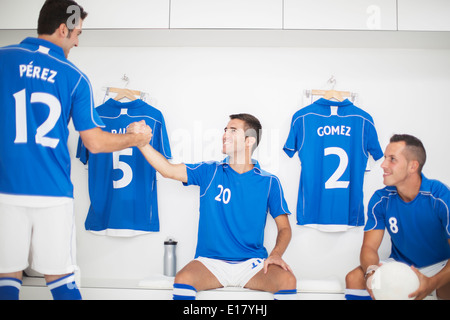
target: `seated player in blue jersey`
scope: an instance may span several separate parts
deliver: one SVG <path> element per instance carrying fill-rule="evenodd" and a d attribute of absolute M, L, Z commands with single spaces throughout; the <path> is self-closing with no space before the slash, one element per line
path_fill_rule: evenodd
<path fill-rule="evenodd" d="M 450 299 L 450 223 L 449 219 L 450 197 L 450 190 L 446 185 L 436 180 L 430 180 L 423 175 L 422 171 L 426 158 L 426 154 L 422 141 L 410 135 L 393 135 L 385 151 L 385 159 L 381 166 L 384 172 L 383 177 L 386 187 L 375 192 L 369 203 L 363 243 L 361 248 L 360 259 L 361 265 L 349 273 L 346 278 L 346 299 L 370 300 L 373 296 L 371 291 L 366 284 L 380 264 L 393 260 L 409 264 L 419 277 L 420 285 L 418 290 L 410 293 L 409 298 L 424 299 L 435 291 L 438 299 Z M 391 238 L 391 253 L 389 259 L 381 262 L 378 252 L 386 228 Z"/>
<path fill-rule="evenodd" d="M 43 274 L 54 299 L 82 299 L 73 274 L 77 269 L 75 252 L 75 221 L 73 211 L 73 185 L 70 179 L 70 157 L 68 145 L 69 131 L 68 125 L 71 120 L 87 148 L 93 153 L 118 151 L 129 147 L 149 143 L 152 133 L 117 135 L 101 130 L 102 123 L 95 109 L 91 85 L 87 77 L 74 65 L 67 58 L 71 49 L 78 44 L 78 37 L 81 33 L 82 23 L 88 14 L 74 0 L 46 0 L 40 12 L 38 22 L 38 38 L 27 38 L 19 44 L 0 48 L 0 103 L 2 115 L 0 119 L 0 300 L 18 300 L 22 282 L 23 272 L 28 266 L 30 257 L 32 269 Z"/>
<path fill-rule="evenodd" d="M 181 181 L 185 185 L 200 185 L 200 211 L 197 247 L 194 260 L 187 264 L 175 277 L 173 299 L 195 299 L 198 291 L 230 286 L 241 287 L 274 293 L 274 299 L 296 299 L 296 279 L 290 268 L 282 258 L 291 238 L 291 230 L 288 218 L 289 212 L 279 179 L 275 176 L 261 169 L 257 161 L 252 160 L 251 156 L 260 139 L 261 125 L 258 119 L 248 114 L 231 115 L 223 136 L 223 153 L 227 155 L 226 159 L 219 162 L 213 161 L 194 164 L 172 164 L 163 156 L 148 145 L 139 148 L 151 165 L 165 177 Z M 273 217 L 277 225 L 278 233 L 275 247 L 269 255 L 263 244 L 267 212 Z M 138 125 L 130 125 L 129 130 L 139 130 Z"/>

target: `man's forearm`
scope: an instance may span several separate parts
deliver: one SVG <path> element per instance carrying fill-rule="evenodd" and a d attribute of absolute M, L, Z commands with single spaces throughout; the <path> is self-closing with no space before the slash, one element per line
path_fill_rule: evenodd
<path fill-rule="evenodd" d="M 187 178 L 186 167 L 184 164 L 172 164 L 160 153 L 151 146 L 150 145 L 146 145 L 139 148 L 143 155 L 152 167 L 160 173 L 163 177 L 178 180 L 183 182 L 187 182 Z"/>

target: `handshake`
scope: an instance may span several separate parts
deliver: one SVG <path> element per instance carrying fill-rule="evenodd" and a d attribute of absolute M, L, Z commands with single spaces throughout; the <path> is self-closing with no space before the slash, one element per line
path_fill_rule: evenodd
<path fill-rule="evenodd" d="M 142 121 L 131 123 L 127 128 L 127 134 L 131 134 L 135 135 L 136 141 L 135 145 L 140 148 L 143 147 L 149 143 L 153 135 L 152 132 L 151 128 L 146 124 L 144 120 L 140 120 Z"/>

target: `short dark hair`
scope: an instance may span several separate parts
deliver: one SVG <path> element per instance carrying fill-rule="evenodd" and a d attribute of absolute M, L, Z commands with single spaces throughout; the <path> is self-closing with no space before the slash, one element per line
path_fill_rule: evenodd
<path fill-rule="evenodd" d="M 75 27 L 68 25 L 68 21 L 73 19 L 74 12 L 68 7 L 73 6 L 78 7 L 79 11 L 79 17 L 75 17 L 78 19 L 84 20 L 88 14 L 82 7 L 72 0 L 47 0 L 44 4 L 40 11 L 38 22 L 38 26 L 37 31 L 38 35 L 50 35 L 54 33 L 57 28 L 62 24 L 66 24 L 66 25 L 71 33 Z"/>
<path fill-rule="evenodd" d="M 236 119 L 237 119 L 241 120 L 245 122 L 245 132 L 246 136 L 251 136 L 256 138 L 256 143 L 253 148 L 253 150 L 258 146 L 261 138 L 262 130 L 262 126 L 260 122 L 255 116 L 245 113 L 241 113 L 239 114 L 233 114 L 229 116 L 231 120 Z"/>
<path fill-rule="evenodd" d="M 426 161 L 426 151 L 422 142 L 417 138 L 411 135 L 405 134 L 394 134 L 390 140 L 391 143 L 396 142 L 405 142 L 406 148 L 408 153 L 407 158 L 411 159 L 411 157 L 419 163 L 418 172 L 420 174 L 424 165 Z"/>

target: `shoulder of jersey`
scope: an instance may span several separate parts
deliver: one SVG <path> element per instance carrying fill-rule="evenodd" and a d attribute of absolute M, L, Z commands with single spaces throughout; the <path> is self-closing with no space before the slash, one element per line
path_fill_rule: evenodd
<path fill-rule="evenodd" d="M 429 184 L 428 189 L 430 189 L 425 191 L 429 191 L 432 195 L 439 197 L 443 197 L 444 195 L 448 197 L 450 196 L 450 190 L 449 186 L 442 182 L 438 180 L 432 179 L 428 179 Z"/>
<path fill-rule="evenodd" d="M 373 197 L 377 197 L 381 199 L 381 198 L 386 197 L 390 197 L 388 196 L 397 194 L 397 190 L 396 187 L 390 186 L 386 186 L 386 187 L 379 189 L 374 193 Z"/>

